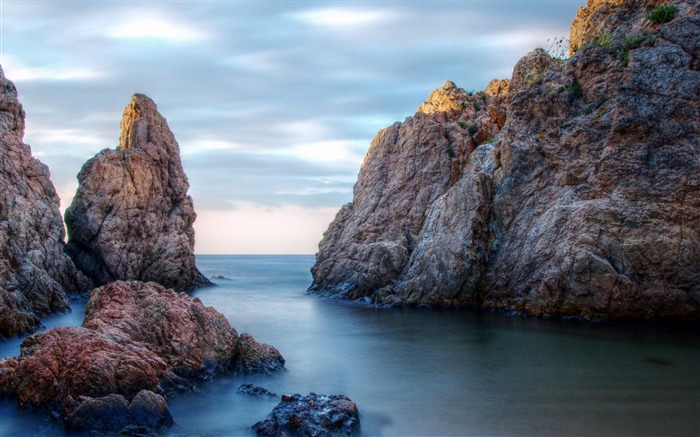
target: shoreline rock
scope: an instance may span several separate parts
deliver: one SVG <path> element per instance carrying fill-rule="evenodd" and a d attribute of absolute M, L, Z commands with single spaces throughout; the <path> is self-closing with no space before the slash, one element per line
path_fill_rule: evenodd
<path fill-rule="evenodd" d="M 20 357 L 0 359 L 0 395 L 17 397 L 18 405 L 61 410 L 61 418 L 70 426 L 85 428 L 93 417 L 98 417 L 100 411 L 117 408 L 120 419 L 133 417 L 134 403 L 145 389 L 148 393 L 145 399 L 161 417 L 166 417 L 167 406 L 160 396 L 195 389 L 191 380 L 206 379 L 225 372 L 250 373 L 267 373 L 284 368 L 284 358 L 273 346 L 258 343 L 248 334 L 238 335 L 223 315 L 210 307 L 205 307 L 200 300 L 165 288 L 158 284 L 133 281 L 117 281 L 93 290 L 86 308 L 86 316 L 82 327 L 55 328 L 28 337 L 22 342 Z M 150 427 L 139 419 L 128 425 Z M 94 426 L 113 426 L 98 421 Z"/>

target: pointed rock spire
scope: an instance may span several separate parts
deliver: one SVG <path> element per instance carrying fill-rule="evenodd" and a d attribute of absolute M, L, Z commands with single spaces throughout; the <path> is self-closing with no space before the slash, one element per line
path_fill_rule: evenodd
<path fill-rule="evenodd" d="M 179 146 L 164 117 L 159 113 L 153 100 L 142 94 L 134 94 L 130 103 L 126 106 L 121 123 L 120 143 L 116 150 L 105 149 L 86 163 L 78 176 L 79 187 L 72 204 L 66 211 L 66 223 L 69 235 L 68 247 L 78 266 L 99 285 L 116 280 L 132 280 L 153 281 L 178 290 L 187 290 L 211 284 L 195 267 L 193 223 L 196 217 L 191 197 L 187 194 L 189 184 L 181 163 Z"/>

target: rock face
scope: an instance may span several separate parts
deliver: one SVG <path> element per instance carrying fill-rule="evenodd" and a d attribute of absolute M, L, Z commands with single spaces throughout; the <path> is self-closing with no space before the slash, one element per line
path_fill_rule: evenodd
<path fill-rule="evenodd" d="M 65 293 L 88 291 L 91 287 L 89 280 L 78 272 L 71 260 L 64 250 L 65 233 L 59 209 L 59 199 L 49 177 L 49 170 L 45 165 L 32 157 L 30 147 L 23 143 L 25 113 L 18 99 L 15 85 L 6 78 L 0 66 L 0 337 L 17 335 L 29 331 L 39 326 L 39 316 L 53 312 L 70 310 Z"/>
<path fill-rule="evenodd" d="M 66 211 L 65 218 L 69 236 L 68 249 L 76 264 L 84 272 L 99 286 L 115 280 L 136 280 L 157 282 L 166 287 L 184 291 L 211 284 L 196 268 L 194 254 L 194 236 L 193 223 L 196 217 L 191 197 L 187 193 L 189 185 L 180 160 L 179 146 L 169 128 L 166 120 L 158 112 L 155 103 L 146 96 L 136 93 L 125 110 L 121 125 L 120 145 L 116 150 L 105 149 L 87 162 L 78 175 L 79 187 L 71 205 Z"/>
<path fill-rule="evenodd" d="M 204 305 L 199 300 L 152 283 L 116 281 L 93 291 L 86 309 L 86 317 L 82 327 L 57 328 L 28 337 L 22 344 L 20 357 L 0 360 L 0 394 L 16 396 L 20 405 L 65 409 L 62 416 L 71 424 L 74 420 L 83 423 L 95 409 L 118 404 L 125 408 L 124 417 L 131 417 L 135 397 L 145 389 L 160 395 L 192 388 L 191 378 L 208 378 L 218 373 L 233 372 L 264 373 L 284 367 L 284 359 L 272 346 L 260 344 L 245 334 L 239 336 L 223 315 Z M 122 397 L 90 401 L 84 412 L 74 413 L 82 397 L 102 398 L 115 394 Z M 239 338 L 243 338 L 243 348 L 239 347 Z"/>
<path fill-rule="evenodd" d="M 494 129 L 501 128 L 495 142 L 458 148 L 450 179 L 445 175 L 443 131 L 453 132 L 459 91 L 437 90 L 443 97 L 435 104 L 434 93 L 422 107 L 437 111 L 429 116 L 419 113 L 403 122 L 381 132 L 370 148 L 356 185 L 353 202 L 343 207 L 323 238 L 313 271 L 312 290 L 345 297 L 366 297 L 389 304 L 463 305 L 512 310 L 539 315 L 576 316 L 587 318 L 700 319 L 700 148 L 700 7 L 697 2 L 675 1 L 675 16 L 667 23 L 653 23 L 645 16 L 662 1 L 590 1 L 572 24 L 571 45 L 575 55 L 561 62 L 539 49 L 522 58 L 515 67 L 507 90 L 501 88 L 499 100 L 485 105 Z M 421 143 L 423 148 L 396 147 Z M 507 114 L 499 125 L 497 114 Z"/>
<path fill-rule="evenodd" d="M 290 435 L 307 436 L 346 436 L 359 435 L 360 427 L 359 413 L 356 404 L 344 395 L 334 395 L 328 396 L 311 393 L 305 396 L 298 395 L 283 395 L 281 401 L 265 420 L 257 423 L 252 427 L 258 436 L 274 437 Z"/>

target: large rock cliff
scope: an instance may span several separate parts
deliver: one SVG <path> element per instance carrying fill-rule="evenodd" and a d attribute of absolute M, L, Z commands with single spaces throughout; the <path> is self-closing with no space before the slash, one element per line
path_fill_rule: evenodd
<path fill-rule="evenodd" d="M 0 66 L 0 337 L 17 335 L 31 330 L 39 326 L 39 316 L 56 311 L 67 311 L 69 307 L 66 296 L 67 292 L 89 291 L 91 287 L 90 281 L 78 272 L 70 258 L 64 251 L 64 241 L 65 233 L 59 209 L 59 199 L 49 177 L 49 170 L 45 165 L 32 157 L 30 147 L 23 143 L 25 114 L 19 102 L 15 85 L 5 77 Z"/>
<path fill-rule="evenodd" d="M 700 82 L 700 6 L 698 1 L 674 1 L 671 18 L 651 21 L 646 15 L 667 2 L 648 0 L 611 1 L 590 0 L 571 25 L 571 59 L 559 61 L 539 48 L 518 61 L 508 87 L 486 101 L 480 108 L 489 118 L 474 120 L 464 93 L 450 85 L 433 93 L 418 114 L 379 133 L 367 155 L 356 184 L 353 202 L 343 207 L 322 239 L 313 272 L 312 291 L 355 298 L 366 297 L 378 302 L 404 304 L 464 305 L 513 310 L 540 315 L 569 315 L 589 318 L 700 319 Z M 477 137 L 485 121 L 496 140 L 482 144 L 457 128 L 458 119 L 465 120 Z M 496 116 L 505 113 L 505 123 Z"/>
<path fill-rule="evenodd" d="M 71 205 L 66 211 L 65 218 L 69 236 L 68 249 L 79 268 L 99 286 L 115 280 L 130 280 L 153 281 L 167 287 L 182 291 L 211 284 L 195 266 L 193 223 L 196 217 L 191 197 L 187 193 L 189 184 L 181 163 L 179 147 L 165 119 L 160 115 L 154 102 L 145 95 L 135 94 L 125 109 L 121 124 L 120 144 L 116 150 L 105 149 L 87 162 L 78 175 L 79 187 Z"/>

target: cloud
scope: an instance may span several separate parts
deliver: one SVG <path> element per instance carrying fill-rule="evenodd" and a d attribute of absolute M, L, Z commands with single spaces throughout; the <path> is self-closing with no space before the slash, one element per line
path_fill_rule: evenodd
<path fill-rule="evenodd" d="M 59 65 L 28 66 L 15 56 L 9 55 L 2 56 L 3 67 L 6 71 L 11 72 L 11 80 L 19 83 L 29 81 L 43 80 L 50 81 L 68 81 L 91 80 L 103 76 L 99 71 L 86 67 L 82 67 Z"/>
<path fill-rule="evenodd" d="M 310 10 L 294 14 L 294 18 L 316 26 L 329 27 L 340 27 L 344 28 L 371 24 L 391 18 L 391 13 L 374 10 L 350 8 L 348 7 L 334 7 L 329 8 Z"/>
<path fill-rule="evenodd" d="M 150 39 L 177 42 L 203 40 L 207 35 L 205 32 L 173 21 L 167 21 L 161 18 L 137 16 L 129 19 L 112 27 L 108 32 L 107 35 L 113 38 L 120 39 Z"/>

